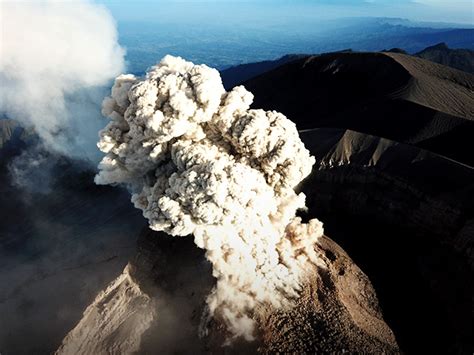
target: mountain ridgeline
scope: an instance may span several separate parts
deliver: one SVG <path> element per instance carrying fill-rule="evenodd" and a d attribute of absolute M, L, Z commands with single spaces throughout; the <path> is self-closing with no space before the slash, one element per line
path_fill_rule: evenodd
<path fill-rule="evenodd" d="M 296 123 L 303 141 L 317 160 L 312 173 L 299 187 L 307 196 L 308 211 L 303 216 L 320 218 L 325 224 L 325 232 L 342 246 L 373 282 L 387 323 L 393 330 L 402 351 L 412 352 L 433 351 L 468 353 L 472 347 L 472 323 L 470 313 L 470 298 L 473 292 L 474 240 L 474 160 L 470 147 L 474 133 L 474 78 L 472 74 L 419 58 L 425 56 L 454 65 L 458 56 L 472 58 L 472 51 L 458 51 L 445 56 L 446 46 L 438 45 L 413 56 L 394 51 L 379 53 L 344 52 L 302 57 L 246 81 L 242 84 L 255 95 L 253 107 L 280 111 Z"/>
<path fill-rule="evenodd" d="M 281 111 L 296 123 L 299 129 L 323 128 L 344 128 L 414 145 L 468 165 L 474 166 L 474 158 L 468 149 L 457 143 L 463 141 L 467 142 L 474 133 L 474 118 L 473 75 L 412 56 L 396 53 L 370 53 L 344 52 L 305 57 L 286 64 L 243 83 L 255 96 L 253 107 Z"/>
<path fill-rule="evenodd" d="M 474 74 L 474 51 L 469 49 L 452 49 L 448 47 L 446 43 L 443 42 L 436 45 L 428 47 L 425 49 L 415 54 L 415 56 L 425 59 L 457 69 L 468 72 L 469 73 Z"/>
<path fill-rule="evenodd" d="M 226 89 L 229 89 L 237 85 L 255 77 L 285 64 L 308 56 L 303 54 L 289 54 L 275 60 L 270 60 L 259 62 L 237 65 L 221 71 L 221 75 Z M 442 42 L 432 46 L 430 46 L 412 55 L 418 57 L 440 64 L 445 65 L 463 71 L 474 74 L 474 51 L 471 49 L 457 49 L 449 48 L 446 43 Z M 409 54 L 407 51 L 401 48 L 394 48 L 387 50 L 383 50 L 382 52 Z M 339 51 L 339 53 L 348 52 L 352 52 L 351 48 L 346 50 Z"/>

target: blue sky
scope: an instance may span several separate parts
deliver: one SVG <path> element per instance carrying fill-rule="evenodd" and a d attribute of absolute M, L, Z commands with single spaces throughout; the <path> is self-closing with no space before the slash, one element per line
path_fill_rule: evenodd
<path fill-rule="evenodd" d="M 294 17 L 301 15 L 324 19 L 356 16 L 357 17 L 400 17 L 418 21 L 460 23 L 470 25 L 474 24 L 473 0 L 467 0 L 308 0 L 188 0 L 154 1 L 140 0 L 136 1 L 126 0 L 99 0 L 98 2 L 105 4 L 119 22 L 124 21 L 162 21 L 178 23 L 188 21 L 210 21 L 215 20 L 232 21 L 258 20 L 265 21 L 274 20 L 285 16 Z"/>

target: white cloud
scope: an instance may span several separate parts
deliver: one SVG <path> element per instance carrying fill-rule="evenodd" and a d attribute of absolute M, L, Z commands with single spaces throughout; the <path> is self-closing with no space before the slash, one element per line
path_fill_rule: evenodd
<path fill-rule="evenodd" d="M 88 127 L 97 125 L 92 123 L 98 116 L 97 101 L 102 94 L 96 88 L 105 84 L 124 69 L 123 59 L 124 51 L 118 44 L 115 23 L 105 7 L 84 1 L 65 2 L 38 1 L 34 2 L 1 2 L 1 20 L 2 34 L 0 50 L 0 79 L 2 83 L 0 90 L 0 110 L 10 117 L 34 128 L 48 146 L 55 150 L 72 155 L 82 155 L 77 149 L 87 149 L 81 142 L 87 141 Z"/>

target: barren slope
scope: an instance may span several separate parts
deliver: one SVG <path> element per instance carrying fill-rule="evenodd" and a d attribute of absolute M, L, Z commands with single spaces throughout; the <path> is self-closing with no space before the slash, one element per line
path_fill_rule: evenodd
<path fill-rule="evenodd" d="M 284 113 L 302 129 L 328 127 L 349 129 L 414 145 L 467 164 L 474 165 L 474 157 L 470 152 L 468 143 L 474 135 L 474 76 L 463 72 L 417 58 L 397 53 L 334 53 L 315 57 L 309 57 L 292 62 L 248 81 L 243 84 L 256 95 L 253 107 L 276 110 Z"/>
<path fill-rule="evenodd" d="M 315 246 L 324 266 L 311 271 L 300 299 L 292 311 L 285 312 L 266 309 L 259 309 L 260 328 L 257 341 L 250 343 L 243 341 L 235 343 L 229 347 L 221 348 L 226 335 L 222 324 L 206 317 L 205 299 L 214 283 L 209 264 L 204 257 L 204 252 L 195 246 L 191 237 L 178 238 L 155 232 L 145 228 L 140 236 L 138 253 L 121 276 L 110 285 L 86 310 L 83 318 L 64 340 L 58 354 L 89 353 L 101 354 L 120 353 L 129 354 L 134 352 L 143 353 L 219 353 L 236 354 L 261 352 L 266 353 L 339 352 L 344 351 L 374 353 L 398 353 L 398 347 L 392 332 L 383 319 L 375 293 L 369 280 L 340 247 L 328 238 L 324 237 Z M 200 330 L 203 337 L 198 337 Z"/>
<path fill-rule="evenodd" d="M 433 352 L 468 353 L 472 346 L 472 316 L 470 312 L 474 285 L 474 169 L 416 147 L 378 137 L 343 129 L 315 129 L 301 132 L 302 139 L 317 159 L 313 172 L 300 186 L 307 196 L 308 217 L 316 216 L 325 222 L 325 230 L 342 246 L 369 277 L 377 292 L 387 323 L 393 330 L 402 350 L 409 352 Z"/>

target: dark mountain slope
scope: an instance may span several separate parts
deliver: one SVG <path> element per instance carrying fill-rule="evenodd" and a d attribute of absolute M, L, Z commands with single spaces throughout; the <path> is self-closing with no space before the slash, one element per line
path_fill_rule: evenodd
<path fill-rule="evenodd" d="M 415 54 L 415 56 L 434 62 L 454 68 L 474 74 L 474 51 L 469 49 L 452 49 L 447 46 L 446 43 L 440 43 L 429 47 Z"/>
<path fill-rule="evenodd" d="M 474 72 L 474 51 L 470 49 L 456 49 L 450 48 L 443 42 L 438 44 L 428 47 L 412 55 L 430 61 L 473 74 Z M 242 64 L 225 69 L 221 71 L 221 75 L 225 88 L 229 89 L 241 83 L 295 60 L 306 57 L 304 55 L 288 54 L 278 59 L 259 62 Z M 381 52 L 397 53 L 402 54 L 409 54 L 405 49 L 397 48 L 383 49 Z M 344 50 L 332 53 L 348 52 L 352 52 L 352 50 Z"/>
<path fill-rule="evenodd" d="M 463 72 L 417 58 L 395 53 L 333 53 L 320 56 L 303 58 L 287 64 L 248 81 L 243 84 L 255 95 L 254 107 L 280 111 L 294 121 L 300 129 L 327 127 L 351 129 L 356 131 L 411 144 L 464 163 L 474 165 L 474 157 L 466 147 L 458 143 L 462 141 L 468 142 L 474 135 L 474 76 Z"/>
<path fill-rule="evenodd" d="M 246 82 L 245 86 L 255 94 L 254 107 L 281 111 L 297 124 L 305 144 L 317 160 L 312 173 L 299 188 L 307 195 L 307 218 L 317 217 L 324 221 L 326 233 L 344 248 L 371 280 L 379 297 L 385 320 L 393 330 L 402 351 L 410 353 L 468 353 L 472 348 L 472 331 L 471 300 L 473 290 L 474 242 L 474 159 L 470 145 L 474 132 L 473 75 L 420 59 L 397 53 L 335 53 L 296 60 Z"/>
<path fill-rule="evenodd" d="M 55 350 L 66 333 L 80 318 L 83 310 L 103 287 L 120 272 L 134 251 L 136 231 L 142 228 L 144 222 L 142 216 L 129 202 L 130 198 L 128 192 L 114 188 L 95 185 L 93 181 L 94 173 L 87 163 L 70 159 L 35 149 L 33 132 L 21 128 L 13 121 L 0 120 L 0 136 L 5 144 L 0 149 L 0 330 L 0 352 L 7 354 L 49 354 Z M 20 180 L 12 175 L 12 165 L 23 168 L 21 175 L 26 181 Z"/>
<path fill-rule="evenodd" d="M 11 140 L 12 137 L 15 133 L 18 127 L 18 125 L 16 121 L 9 119 L 0 119 L 0 149 Z"/>
<path fill-rule="evenodd" d="M 233 87 L 242 82 L 252 78 L 256 76 L 269 71 L 289 62 L 308 56 L 306 55 L 290 54 L 282 57 L 276 60 L 271 60 L 259 62 L 243 64 L 231 67 L 222 71 L 221 72 L 221 77 L 226 88 L 228 90 Z"/>
<path fill-rule="evenodd" d="M 307 195 L 308 217 L 317 217 L 324 221 L 326 233 L 344 248 L 372 281 L 380 301 L 386 321 L 394 332 L 401 349 L 409 353 L 468 353 L 472 347 L 472 317 L 470 312 L 473 290 L 474 252 L 474 169 L 416 147 L 344 129 L 315 129 L 301 132 L 301 137 L 317 161 L 312 173 L 299 188 Z"/>
<path fill-rule="evenodd" d="M 14 152 L 19 150 L 20 148 L 24 146 L 26 142 L 32 139 L 34 134 L 31 129 L 25 129 L 19 125 L 17 121 L 10 119 L 0 119 L 0 161 L 4 159 L 9 159 Z"/>

